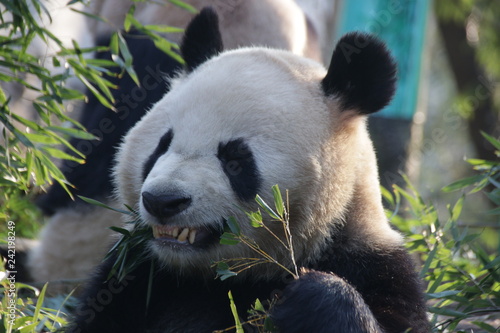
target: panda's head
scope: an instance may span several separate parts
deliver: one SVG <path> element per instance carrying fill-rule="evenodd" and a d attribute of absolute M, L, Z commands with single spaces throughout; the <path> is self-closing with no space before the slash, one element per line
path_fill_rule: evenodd
<path fill-rule="evenodd" d="M 180 272 L 196 270 L 206 271 L 214 261 L 237 257 L 252 258 L 256 255 L 244 244 L 230 246 L 218 244 L 226 221 L 231 215 L 238 220 L 243 234 L 253 239 L 268 253 L 286 265 L 290 264 L 288 251 L 265 229 L 251 227 L 244 211 L 256 211 L 255 195 L 260 194 L 267 202 L 272 203 L 271 187 L 276 184 L 290 192 L 290 224 L 297 263 L 302 266 L 315 260 L 328 239 L 340 234 L 354 247 L 398 243 L 399 239 L 386 223 L 381 204 L 374 153 L 365 128 L 365 116 L 384 107 L 392 98 L 395 82 L 395 65 L 383 44 L 368 35 L 350 33 L 340 40 L 333 54 L 330 69 L 326 70 L 320 64 L 285 51 L 262 48 L 247 48 L 223 52 L 215 13 L 206 8 L 195 18 L 187 29 L 181 49 L 186 63 L 186 70 L 172 81 L 171 89 L 126 136 L 119 152 L 115 172 L 115 181 L 119 200 L 138 209 L 143 222 L 153 228 L 154 238 L 150 243 L 150 249 L 165 265 Z M 278 270 L 270 264 L 256 267 L 263 278 L 272 275 Z M 267 225 L 278 237 L 283 237 L 283 225 L 268 221 Z"/>

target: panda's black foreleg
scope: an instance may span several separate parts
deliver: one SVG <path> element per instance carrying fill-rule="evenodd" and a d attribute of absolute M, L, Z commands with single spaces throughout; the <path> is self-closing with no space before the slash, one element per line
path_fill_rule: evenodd
<path fill-rule="evenodd" d="M 285 288 L 282 297 L 272 310 L 271 315 L 273 322 L 283 333 L 330 332 L 357 333 L 383 333 L 369 307 L 355 288 L 334 274 L 315 271 L 308 271 Z"/>
<path fill-rule="evenodd" d="M 79 296 L 79 302 L 73 312 L 72 322 L 68 327 L 64 329 L 65 333 L 134 332 L 141 332 L 146 319 L 146 312 L 141 310 L 146 308 L 147 287 L 148 283 L 149 261 L 140 264 L 138 268 L 120 280 L 115 274 L 111 274 L 116 258 L 112 256 L 100 265 L 86 287 L 85 291 Z"/>

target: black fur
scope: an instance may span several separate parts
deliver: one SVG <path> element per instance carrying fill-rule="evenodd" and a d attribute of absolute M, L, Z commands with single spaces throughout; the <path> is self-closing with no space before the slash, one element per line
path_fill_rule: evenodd
<path fill-rule="evenodd" d="M 171 129 L 165 133 L 160 139 L 158 144 L 152 154 L 148 158 L 144 164 L 142 174 L 142 178 L 144 182 L 150 172 L 154 166 L 159 157 L 160 157 L 167 152 L 170 146 L 171 142 L 173 138 L 173 132 Z"/>
<path fill-rule="evenodd" d="M 324 275 L 312 283 L 308 280 L 298 281 L 299 287 L 285 289 L 283 304 L 276 307 L 279 320 L 283 317 L 282 313 L 290 313 L 295 311 L 296 304 L 292 300 L 302 299 L 308 296 L 312 297 L 314 293 L 310 291 L 312 285 L 317 292 L 315 299 L 321 299 L 324 293 L 338 294 L 328 301 L 332 308 L 317 309 L 322 315 L 315 316 L 317 328 L 310 331 L 321 332 L 320 327 L 336 327 L 342 323 L 348 325 L 345 318 L 364 318 L 357 323 L 370 322 L 370 317 L 374 316 L 380 327 L 376 330 L 365 332 L 404 332 L 411 327 L 413 333 L 420 333 L 429 332 L 429 326 L 426 315 L 426 307 L 422 289 L 421 282 L 416 273 L 413 261 L 404 248 L 395 248 L 376 251 L 372 250 L 351 250 L 349 244 L 339 237 L 331 241 L 318 262 L 308 267 L 314 270 L 331 273 L 344 280 L 346 284 L 339 282 L 337 278 Z M 342 317 L 338 318 L 333 315 L 337 312 L 336 306 L 349 302 L 358 303 L 357 297 L 349 298 L 349 293 L 352 293 L 351 286 L 360 295 L 370 310 L 363 306 L 356 311 L 344 312 Z M 289 327 L 301 327 L 301 321 L 308 320 L 303 316 L 295 315 L 287 318 Z M 304 332 L 292 329 L 285 332 Z M 325 289 L 321 290 L 319 281 L 323 284 Z M 343 308 L 348 311 L 348 306 Z"/>
<path fill-rule="evenodd" d="M 251 304 L 258 298 L 263 301 L 278 296 L 278 301 L 271 311 L 271 315 L 281 333 L 340 332 L 401 333 L 411 328 L 411 333 L 423 333 L 429 331 L 421 286 L 412 261 L 404 248 L 391 247 L 385 249 L 353 248 L 350 240 L 337 225 L 320 256 L 315 262 L 297 263 L 307 270 L 296 281 L 279 278 L 264 281 L 254 276 L 232 278 L 224 281 L 216 280 L 195 273 L 183 275 L 176 267 L 161 267 L 149 256 L 140 264 L 121 282 L 117 281 L 116 274 L 112 272 L 113 258 L 104 263 L 83 294 L 75 311 L 75 317 L 68 329 L 71 333 L 128 332 L 201 333 L 227 329 L 234 325 L 227 293 L 231 290 L 240 318 L 245 321 Z M 242 138 L 219 144 L 218 156 L 235 192 L 244 200 L 252 198 L 259 189 L 260 177 L 251 151 Z M 323 82 L 325 91 L 329 94 L 341 93 L 346 107 L 363 107 L 363 113 L 372 110 L 371 105 L 365 105 L 370 99 L 376 109 L 388 101 L 386 96 L 362 95 L 363 99 L 353 100 L 358 94 L 365 93 L 364 83 L 357 81 L 362 75 L 356 71 L 353 75 L 355 81 L 351 82 L 342 75 L 355 69 L 332 69 Z M 374 41 L 365 47 L 369 56 L 352 57 L 361 68 L 369 67 L 372 56 L 383 62 L 387 57 L 380 58 L 380 43 Z M 205 24 L 212 28 L 213 20 L 203 23 L 195 18 L 198 34 L 206 30 Z M 152 287 L 148 303 L 148 289 L 150 274 L 152 274 Z M 368 77 L 370 84 L 379 84 L 376 78 Z M 393 82 L 393 72 L 384 83 Z M 227 168 L 232 161 L 235 167 Z M 147 254 L 139 250 L 144 258 Z"/>
<path fill-rule="evenodd" d="M 339 96 L 343 109 L 356 109 L 360 112 L 366 114 L 376 112 L 388 104 L 395 92 L 397 67 L 395 62 L 384 44 L 372 35 L 360 33 L 349 33 L 340 39 L 333 53 L 328 73 L 322 82 L 322 88 L 327 96 Z"/>
<path fill-rule="evenodd" d="M 221 35 L 218 26 L 218 17 L 216 13 L 213 9 L 206 7 L 192 20 L 186 30 L 181 46 L 181 53 L 185 61 L 185 66 L 188 73 L 192 71 L 207 60 L 214 56 L 218 55 L 223 49 L 223 44 Z"/>
<path fill-rule="evenodd" d="M 355 288 L 334 274 L 315 271 L 311 271 L 301 276 L 299 280 L 294 281 L 286 288 L 281 300 L 276 305 L 272 314 L 272 319 L 275 325 L 279 327 L 282 332 L 313 332 L 317 333 L 326 332 L 331 332 L 334 327 L 335 332 L 350 333 L 368 332 L 373 333 L 381 333 L 380 327 L 362 297 Z M 311 315 L 317 321 L 315 330 L 311 330 Z M 306 311 L 303 309 L 311 309 Z"/>
<path fill-rule="evenodd" d="M 224 144 L 220 142 L 218 149 L 217 156 L 221 162 L 221 165 L 230 182 L 231 186 L 233 190 L 241 200 L 249 200 L 254 199 L 257 194 L 260 187 L 261 179 L 254 157 L 251 150 L 243 139 L 239 138 L 228 142 Z"/>
<path fill-rule="evenodd" d="M 86 164 L 81 164 L 65 160 L 61 168 L 68 181 L 76 187 L 71 190 L 73 194 L 93 198 L 98 200 L 109 196 L 112 188 L 110 171 L 113 163 L 116 147 L 120 142 L 122 137 L 144 114 L 147 110 L 167 92 L 168 84 L 164 76 L 180 69 L 180 64 L 156 48 L 153 42 L 146 37 L 136 34 L 124 35 L 134 61 L 133 65 L 138 77 L 141 87 L 139 88 L 129 75 L 125 74 L 122 78 L 108 77 L 119 88 L 111 91 L 116 101 L 116 113 L 103 106 L 92 94 L 88 93 L 88 102 L 83 109 L 80 121 L 85 128 L 101 139 L 91 141 L 79 139 L 72 139 L 70 143 L 86 156 Z M 56 184 L 49 189 L 48 193 L 40 197 L 37 203 L 46 215 L 52 215 L 59 209 L 69 206 L 74 203 L 65 191 L 60 185 Z M 96 54 L 97 59 L 112 60 L 109 52 Z M 116 74 L 120 73 L 120 68 L 114 68 L 110 70 Z M 110 41 L 102 41 L 99 45 L 108 45 Z M 76 199 L 79 204 L 84 204 L 81 200 Z"/>
<path fill-rule="evenodd" d="M 82 296 L 75 312 L 75 319 L 67 332 L 95 333 L 130 332 L 192 332 L 201 333 L 225 329 L 234 325 L 227 294 L 231 289 L 240 317 L 244 320 L 248 315 L 247 311 L 257 297 L 262 301 L 270 299 L 278 295 L 279 299 L 271 313 L 276 325 L 282 333 L 335 332 L 371 332 L 401 333 L 412 326 L 412 333 L 423 333 L 429 331 L 425 313 L 425 304 L 421 296 L 420 285 L 410 258 L 403 248 L 393 250 L 356 252 L 343 249 L 341 245 L 332 242 L 330 247 L 325 250 L 321 260 L 307 267 L 310 271 L 288 284 L 285 278 L 268 281 L 254 281 L 230 279 L 224 281 L 200 278 L 196 274 L 181 275 L 174 269 L 154 269 L 151 299 L 146 307 L 148 281 L 152 261 L 145 261 L 120 283 L 114 274 L 107 280 L 114 258 L 105 262 Z"/>

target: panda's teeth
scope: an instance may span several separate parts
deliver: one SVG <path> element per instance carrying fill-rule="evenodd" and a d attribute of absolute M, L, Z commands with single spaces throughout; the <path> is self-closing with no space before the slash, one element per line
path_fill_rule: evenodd
<path fill-rule="evenodd" d="M 180 242 L 188 242 L 192 245 L 195 241 L 197 233 L 197 229 L 184 228 L 174 227 L 156 226 L 152 228 L 153 230 L 153 234 L 154 238 L 161 238 L 165 237 L 170 238 L 174 238 Z"/>
<path fill-rule="evenodd" d="M 178 235 L 177 240 L 181 242 L 183 242 L 187 240 L 189 233 L 189 228 L 184 228 L 180 234 Z"/>
<path fill-rule="evenodd" d="M 189 233 L 189 243 L 192 244 L 194 243 L 196 235 L 196 230 L 191 230 Z"/>

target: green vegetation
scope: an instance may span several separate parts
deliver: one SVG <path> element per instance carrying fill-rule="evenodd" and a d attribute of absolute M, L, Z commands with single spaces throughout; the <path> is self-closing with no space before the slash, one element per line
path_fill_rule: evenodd
<path fill-rule="evenodd" d="M 40 121 L 35 122 L 12 112 L 11 107 L 14 96 L 9 95 L 3 83 L 0 90 L 0 233 L 7 246 L 12 226 L 6 221 L 16 221 L 15 236 L 33 238 L 37 233 L 41 216 L 31 202 L 36 193 L 56 181 L 65 187 L 69 186 L 53 159 L 71 159 L 83 162 L 83 157 L 68 142 L 73 137 L 92 139 L 91 135 L 65 113 L 67 103 L 86 99 L 81 92 L 67 87 L 67 79 L 77 76 L 103 104 L 112 107 L 113 102 L 110 90 L 115 87 L 104 78 L 110 67 L 117 66 L 134 77 L 130 55 L 120 33 L 114 35 L 109 46 L 82 50 L 75 42 L 70 49 L 40 23 L 40 17 L 49 15 L 41 0 L 0 0 L 0 20 L 3 30 L 0 36 L 0 64 L 4 70 L 0 71 L 0 81 L 36 93 L 33 103 L 33 109 Z M 485 233 L 499 235 L 496 229 L 474 229 L 474 233 L 458 224 L 464 201 L 470 196 L 481 192 L 488 197 L 494 208 L 484 214 L 500 216 L 500 142 L 484 133 L 485 138 L 496 148 L 497 160 L 493 161 L 473 159 L 468 161 L 475 171 L 475 175 L 455 182 L 445 188 L 445 192 L 462 191 L 463 195 L 455 203 L 450 203 L 448 216 L 439 216 L 433 203 L 426 202 L 409 183 L 406 189 L 395 186 L 392 191 L 384 190 L 383 195 L 389 206 L 387 217 L 407 236 L 407 247 L 421 263 L 421 275 L 425 282 L 434 332 L 461 332 L 465 323 L 476 332 L 500 332 L 500 327 L 489 319 L 500 319 L 500 254 L 498 250 L 486 250 L 482 238 Z M 12 285 L 3 269 L 0 275 L 0 314 L 2 321 L 0 332 L 52 332 L 65 324 L 74 298 L 70 295 L 60 298 L 45 297 L 45 287 L 40 290 L 17 282 Z M 118 268 L 131 269 L 125 263 L 138 259 L 128 255 L 131 247 L 138 246 L 151 231 L 138 229 L 131 231 L 115 228 L 125 236 L 113 250 L 119 252 Z M 133 6 L 124 24 L 125 31 L 134 28 L 147 33 L 163 51 L 171 55 L 176 46 L 160 37 L 160 33 L 179 30 L 162 26 L 143 26 L 133 18 Z M 37 38 L 54 45 L 54 54 L 49 55 L 48 60 L 59 74 L 53 75 L 30 50 L 29 45 Z M 264 262 L 276 262 L 262 253 L 262 260 L 258 262 L 239 261 L 219 263 L 215 266 L 222 278 L 227 278 L 252 265 Z M 288 219 L 286 205 L 274 189 L 275 210 L 261 200 L 259 204 L 262 210 L 284 226 L 286 235 Z M 228 230 L 221 241 L 226 244 L 245 242 L 258 252 L 258 244 L 240 234 L 236 221 L 230 221 Z M 266 320 L 265 310 L 260 301 L 256 300 L 252 321 L 263 332 L 272 331 L 271 323 Z M 114 62 L 84 57 L 98 51 L 109 51 L 116 56 Z M 248 213 L 249 221 L 255 227 L 263 227 L 261 212 Z M 287 242 L 281 243 L 293 254 L 293 240 L 287 236 Z M 64 153 L 64 146 L 74 152 L 75 156 Z M 294 275 L 298 275 L 297 268 L 286 268 Z M 236 327 L 245 324 L 236 322 Z"/>

